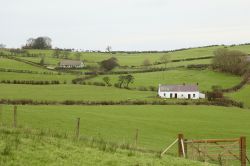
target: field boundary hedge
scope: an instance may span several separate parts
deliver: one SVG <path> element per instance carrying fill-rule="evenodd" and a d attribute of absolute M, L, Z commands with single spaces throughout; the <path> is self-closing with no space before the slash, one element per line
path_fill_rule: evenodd
<path fill-rule="evenodd" d="M 233 100 L 223 98 L 221 99 L 216 99 L 211 101 L 205 100 L 193 101 L 187 100 L 175 101 L 157 100 L 153 101 L 139 100 L 131 100 L 111 101 L 87 101 L 82 100 L 76 101 L 72 100 L 56 101 L 46 101 L 48 100 L 38 101 L 30 99 L 19 99 L 15 100 L 9 99 L 0 99 L 0 104 L 21 105 L 208 105 L 223 106 L 228 107 L 233 106 L 241 108 L 245 107 L 244 106 L 242 102 L 238 102 Z"/>
<path fill-rule="evenodd" d="M 1 80 L 0 83 L 5 84 L 23 84 L 38 85 L 56 85 L 61 84 L 59 80 L 44 81 L 34 80 Z"/>
<path fill-rule="evenodd" d="M 36 74 L 52 75 L 57 74 L 59 73 L 47 72 L 41 72 L 28 70 L 24 70 L 12 69 L 0 68 L 0 72 L 6 72 L 21 73 Z"/>
<path fill-rule="evenodd" d="M 159 68 L 151 68 L 139 70 L 133 71 L 129 70 L 119 71 L 103 72 L 99 71 L 100 72 L 84 72 L 85 75 L 111 75 L 124 74 L 128 74 L 143 73 L 152 72 L 165 71 L 172 70 L 180 68 L 184 68 L 185 66 L 182 65 L 182 66 L 171 67 L 167 68 L 163 67 Z"/>
<path fill-rule="evenodd" d="M 249 78 L 244 78 L 240 83 L 230 88 L 220 90 L 224 93 L 226 93 L 235 92 L 239 90 L 245 86 L 243 85 L 245 85 L 249 82 L 250 78 L 248 77 Z"/>

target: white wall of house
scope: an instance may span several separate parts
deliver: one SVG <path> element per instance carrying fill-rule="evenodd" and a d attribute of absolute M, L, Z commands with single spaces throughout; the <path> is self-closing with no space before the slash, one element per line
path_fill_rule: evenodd
<path fill-rule="evenodd" d="M 199 99 L 200 97 L 200 95 L 199 91 L 195 92 L 162 92 L 158 91 L 158 95 L 162 98 L 172 98 L 185 99 L 189 99 L 187 98 L 194 99 Z"/>

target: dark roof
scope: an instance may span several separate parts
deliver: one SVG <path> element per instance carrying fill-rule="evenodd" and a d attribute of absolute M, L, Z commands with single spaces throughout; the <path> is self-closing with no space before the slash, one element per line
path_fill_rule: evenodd
<path fill-rule="evenodd" d="M 65 65 L 66 66 L 71 65 L 72 66 L 76 66 L 81 65 L 82 61 L 78 60 L 61 60 L 60 62 L 60 66 L 64 66 Z"/>
<path fill-rule="evenodd" d="M 196 85 L 159 85 L 159 90 L 162 92 L 198 92 L 199 90 L 198 91 L 198 86 Z"/>

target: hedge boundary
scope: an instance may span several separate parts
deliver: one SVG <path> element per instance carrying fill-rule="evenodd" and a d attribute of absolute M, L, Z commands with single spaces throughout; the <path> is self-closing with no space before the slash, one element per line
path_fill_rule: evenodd
<path fill-rule="evenodd" d="M 72 100 L 56 101 L 45 101 L 47 100 L 41 101 L 37 101 L 30 99 L 20 99 L 16 100 L 8 99 L 0 99 L 0 104 L 19 105 L 211 105 L 228 107 L 232 106 L 242 108 L 244 107 L 243 103 L 228 99 L 222 98 L 224 99 L 218 99 L 210 101 L 206 100 L 202 100 L 189 102 L 184 100 L 180 101 L 175 101 L 157 100 L 153 101 L 139 100 L 131 100 L 111 101 L 86 101 L 82 100 L 76 101 Z"/>

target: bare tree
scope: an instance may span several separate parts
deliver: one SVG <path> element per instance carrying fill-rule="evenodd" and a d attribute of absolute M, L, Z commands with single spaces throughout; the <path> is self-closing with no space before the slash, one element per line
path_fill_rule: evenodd
<path fill-rule="evenodd" d="M 111 52 L 112 51 L 112 47 L 111 46 L 107 46 L 106 50 L 107 52 Z"/>
<path fill-rule="evenodd" d="M 52 54 L 53 57 L 55 58 L 59 58 L 60 56 L 61 51 L 59 49 L 55 49 Z"/>
<path fill-rule="evenodd" d="M 80 52 L 76 52 L 75 54 L 75 58 L 76 60 L 80 60 L 81 58 L 81 53 Z"/>
<path fill-rule="evenodd" d="M 170 61 L 170 55 L 166 54 L 165 54 L 160 57 L 160 61 L 165 64 L 165 68 L 166 70 L 167 63 L 171 62 Z"/>
<path fill-rule="evenodd" d="M 234 74 L 240 75 L 244 74 L 247 70 L 247 65 L 248 67 L 246 56 L 247 58 L 247 54 L 237 50 L 230 50 L 223 48 L 219 48 L 221 49 L 217 49 L 214 53 L 215 57 L 214 55 L 212 66 L 213 64 L 213 68 L 218 69 L 224 72 L 228 72 Z"/>
<path fill-rule="evenodd" d="M 149 59 L 145 59 L 142 64 L 143 66 L 147 67 L 151 65 L 151 63 Z"/>
<path fill-rule="evenodd" d="M 0 49 L 5 48 L 7 46 L 4 44 L 0 44 Z"/>

